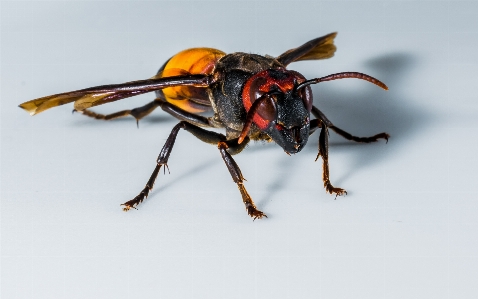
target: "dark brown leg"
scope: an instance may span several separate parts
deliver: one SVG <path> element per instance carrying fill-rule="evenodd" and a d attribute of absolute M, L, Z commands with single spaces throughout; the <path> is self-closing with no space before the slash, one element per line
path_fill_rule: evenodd
<path fill-rule="evenodd" d="M 73 110 L 73 112 L 77 112 L 92 118 L 103 120 L 110 120 L 127 116 L 131 115 L 135 118 L 138 125 L 140 119 L 141 119 L 149 114 L 161 104 L 155 100 L 141 107 L 135 108 L 131 110 L 125 110 L 105 115 L 96 113 L 90 110 L 86 109 L 81 111 Z"/>
<path fill-rule="evenodd" d="M 218 147 L 225 163 L 230 173 L 233 180 L 237 185 L 241 194 L 243 201 L 249 216 L 251 216 L 254 220 L 258 218 L 267 217 L 262 211 L 258 210 L 243 184 L 244 178 L 237 164 L 234 160 L 231 155 L 227 150 L 230 146 L 225 142 L 218 142 Z M 236 139 L 232 140 L 237 144 Z M 248 139 L 243 140 L 247 143 Z M 240 145 L 242 146 L 243 141 Z"/>
<path fill-rule="evenodd" d="M 378 141 L 378 139 L 385 139 L 387 143 L 388 141 L 388 137 L 389 139 L 390 135 L 384 132 L 368 137 L 360 137 L 354 136 L 347 132 L 346 132 L 339 128 L 335 126 L 334 126 L 329 128 L 333 130 L 333 131 L 345 138 L 356 142 L 365 143 L 369 143 Z"/>
<path fill-rule="evenodd" d="M 181 128 L 189 132 L 202 141 L 211 144 L 217 145 L 229 171 L 234 181 L 238 186 L 248 213 L 254 220 L 257 218 L 268 217 L 257 209 L 254 203 L 243 185 L 243 176 L 238 166 L 230 154 L 236 154 L 242 151 L 245 147 L 249 140 L 248 136 L 241 144 L 237 144 L 237 139 L 229 140 L 222 134 L 203 129 L 186 121 L 181 121 L 172 130 L 157 159 L 157 164 L 151 176 L 143 190 L 133 199 L 123 204 L 123 210 L 127 211 L 141 203 L 147 197 L 162 166 L 167 167 L 167 163 L 176 139 L 178 133 Z"/>
<path fill-rule="evenodd" d="M 343 195 L 348 193 L 343 189 L 334 187 L 330 182 L 329 174 L 328 155 L 328 131 L 326 125 L 322 124 L 321 126 L 321 130 L 319 138 L 319 152 L 316 158 L 316 161 L 321 155 L 323 162 L 323 178 L 324 186 L 327 192 L 331 194 Z"/>
<path fill-rule="evenodd" d="M 87 109 L 80 111 L 73 110 L 73 112 L 77 112 L 96 119 L 106 120 L 110 120 L 131 115 L 135 118 L 138 124 L 139 120 L 151 113 L 155 108 L 160 107 L 166 112 L 176 118 L 180 120 L 186 121 L 197 126 L 204 127 L 214 127 L 219 128 L 224 127 L 222 124 L 214 121 L 213 118 L 208 118 L 195 114 L 186 111 L 162 99 L 158 98 L 157 99 L 141 107 L 136 108 L 131 110 L 125 110 L 110 114 L 105 115 L 96 113 L 92 111 Z"/>
<path fill-rule="evenodd" d="M 321 128 L 322 121 L 318 119 L 312 119 L 310 122 L 310 127 L 309 136 L 313 134 L 317 129 Z"/>
<path fill-rule="evenodd" d="M 122 204 L 124 211 L 128 211 L 138 205 L 145 199 L 148 197 L 149 193 L 152 189 L 155 181 L 160 170 L 162 166 L 168 167 L 167 163 L 177 135 L 181 126 L 185 122 L 181 122 L 175 126 L 171 132 L 159 155 L 157 159 L 157 164 L 150 178 L 145 186 L 141 192 L 133 199 Z"/>
<path fill-rule="evenodd" d="M 143 189 L 136 197 L 131 200 L 121 204 L 123 206 L 123 211 L 127 211 L 131 209 L 131 208 L 136 209 L 135 205 L 136 206 L 139 205 L 142 201 L 148 197 L 149 193 L 152 189 L 155 181 L 160 170 L 163 165 L 158 163 L 155 168 L 148 181 L 146 185 Z"/>
<path fill-rule="evenodd" d="M 162 99 L 158 98 L 156 100 L 164 111 L 176 118 L 183 121 L 187 121 L 187 122 L 195 125 L 201 127 L 210 127 L 221 128 L 225 126 L 221 123 L 214 121 L 213 118 L 208 118 L 195 114 L 186 111 Z"/>
<path fill-rule="evenodd" d="M 390 135 L 384 132 L 375 135 L 370 137 L 360 137 L 354 136 L 351 134 L 333 125 L 331 121 L 327 119 L 327 118 L 319 109 L 314 106 L 313 105 L 312 111 L 313 115 L 326 124 L 326 126 L 333 130 L 336 133 L 349 140 L 362 143 L 369 143 L 378 141 L 378 139 L 385 139 L 388 143 L 388 137 L 389 139 Z"/>

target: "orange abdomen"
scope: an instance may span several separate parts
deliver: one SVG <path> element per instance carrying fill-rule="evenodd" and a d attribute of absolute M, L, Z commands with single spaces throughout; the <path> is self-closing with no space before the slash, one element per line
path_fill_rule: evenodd
<path fill-rule="evenodd" d="M 219 59 L 227 54 L 219 50 L 211 48 L 192 48 L 180 52 L 172 57 L 158 73 L 159 77 L 166 77 L 190 74 L 212 74 Z M 211 109 L 208 95 L 205 88 L 189 86 L 178 86 L 163 89 L 162 92 L 165 100 L 182 109 L 192 113 L 197 113 L 206 111 Z"/>

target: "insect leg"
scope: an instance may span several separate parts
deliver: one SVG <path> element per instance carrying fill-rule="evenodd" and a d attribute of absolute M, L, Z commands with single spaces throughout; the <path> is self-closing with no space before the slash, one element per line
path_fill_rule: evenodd
<path fill-rule="evenodd" d="M 150 191 L 152 190 L 154 183 L 161 168 L 164 166 L 168 169 L 167 163 L 176 138 L 178 133 L 181 126 L 184 122 L 179 122 L 172 130 L 157 159 L 157 163 L 154 170 L 145 186 L 139 194 L 131 200 L 126 202 L 122 204 L 124 211 L 128 211 L 138 205 L 145 199 L 148 197 Z"/>
<path fill-rule="evenodd" d="M 206 130 L 190 123 L 186 121 L 180 121 L 172 130 L 157 159 L 157 164 L 151 176 L 146 185 L 143 189 L 136 197 L 129 201 L 122 204 L 124 206 L 123 210 L 127 211 L 141 203 L 147 197 L 162 166 L 167 167 L 167 163 L 176 139 L 179 130 L 183 129 L 189 132 L 202 141 L 210 144 L 217 145 L 232 177 L 238 186 L 248 213 L 253 219 L 267 217 L 266 215 L 257 209 L 254 203 L 243 185 L 243 177 L 239 168 L 230 154 L 236 154 L 242 151 L 245 147 L 249 140 L 248 136 L 241 144 L 237 144 L 237 139 L 229 140 L 222 134 Z"/>
<path fill-rule="evenodd" d="M 309 136 L 313 134 L 318 129 L 322 127 L 322 121 L 319 119 L 312 119 L 310 122 L 310 127 Z"/>
<path fill-rule="evenodd" d="M 158 107 L 160 107 L 166 112 L 178 119 L 183 120 L 195 125 L 203 127 L 224 127 L 221 123 L 213 121 L 213 118 L 208 118 L 195 114 L 186 111 L 160 98 L 158 98 L 153 101 L 141 107 L 136 108 L 131 110 L 125 110 L 105 115 L 96 113 L 88 109 L 81 111 L 73 110 L 73 112 L 77 112 L 90 117 L 97 119 L 105 120 L 109 120 L 127 116 L 131 115 L 135 118 L 137 122 L 141 119 L 149 114 Z"/>
<path fill-rule="evenodd" d="M 327 118 L 319 109 L 314 106 L 312 108 L 312 114 L 324 123 L 331 129 L 336 133 L 349 140 L 356 141 L 354 142 L 369 143 L 379 141 L 377 140 L 381 138 L 384 139 L 388 142 L 388 137 L 389 139 L 390 135 L 384 132 L 368 137 L 358 137 L 351 134 L 333 125 L 331 121 L 327 119 Z"/>
<path fill-rule="evenodd" d="M 168 167 L 167 163 L 173 147 L 178 133 L 181 128 L 186 130 L 190 132 L 202 141 L 213 144 L 216 144 L 220 141 L 225 140 L 225 136 L 221 134 L 215 132 L 211 132 L 200 128 L 185 121 L 181 121 L 173 128 L 157 159 L 157 164 L 149 180 L 146 185 L 143 189 L 136 197 L 129 201 L 122 204 L 124 206 L 123 210 L 127 211 L 131 208 L 135 208 L 139 204 L 146 198 L 147 198 L 150 191 L 153 187 L 154 182 L 162 166 Z"/>
<path fill-rule="evenodd" d="M 239 146 L 236 139 L 224 142 L 219 142 L 218 147 L 225 163 L 230 173 L 233 180 L 237 185 L 241 194 L 243 201 L 249 216 L 251 216 L 254 220 L 258 218 L 267 217 L 262 211 L 258 210 L 243 184 L 244 178 L 239 167 L 232 157 L 228 151 L 236 147 L 244 147 L 243 143 L 248 143 L 249 139 L 248 136 Z"/>
<path fill-rule="evenodd" d="M 319 152 L 316 158 L 316 161 L 321 155 L 323 162 L 323 178 L 324 186 L 327 192 L 331 194 L 341 195 L 348 194 L 344 189 L 334 187 L 330 182 L 329 174 L 328 153 L 328 128 L 323 122 L 321 125 L 321 130 L 319 138 Z"/>
<path fill-rule="evenodd" d="M 388 137 L 389 139 L 390 135 L 384 132 L 368 137 L 360 137 L 354 136 L 347 132 L 346 132 L 339 128 L 335 126 L 332 127 L 330 127 L 334 132 L 349 140 L 362 143 L 369 143 L 378 141 L 378 139 L 385 139 L 387 143 L 388 141 Z"/>
<path fill-rule="evenodd" d="M 209 118 L 186 111 L 162 99 L 158 98 L 156 100 L 159 104 L 162 109 L 163 110 L 179 120 L 186 121 L 191 124 L 201 127 L 210 127 L 221 128 L 225 126 L 222 123 L 214 121 L 212 117 Z"/>
<path fill-rule="evenodd" d="M 81 111 L 73 110 L 73 112 L 77 112 L 92 118 L 103 120 L 110 120 L 127 116 L 131 115 L 136 119 L 137 123 L 141 119 L 149 114 L 160 105 L 158 101 L 155 100 L 141 107 L 135 108 L 131 110 L 124 110 L 106 115 L 102 114 L 96 113 L 88 109 L 85 109 Z"/>

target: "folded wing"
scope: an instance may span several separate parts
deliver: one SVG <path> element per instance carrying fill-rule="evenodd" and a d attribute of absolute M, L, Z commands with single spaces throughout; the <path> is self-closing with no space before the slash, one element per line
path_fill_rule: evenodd
<path fill-rule="evenodd" d="M 73 102 L 75 110 L 81 111 L 91 107 L 150 92 L 168 87 L 181 86 L 189 86 L 206 87 L 213 82 L 212 76 L 203 74 L 191 75 L 184 75 L 159 78 L 156 76 L 150 79 L 128 82 L 120 84 L 105 85 L 52 95 L 36 99 L 21 104 L 18 106 L 24 109 L 32 115 L 34 115 L 54 107 Z"/>
<path fill-rule="evenodd" d="M 296 48 L 287 51 L 276 58 L 277 60 L 285 66 L 293 62 L 303 60 L 311 60 L 324 59 L 329 58 L 333 56 L 336 50 L 336 46 L 334 44 L 334 39 L 338 33 L 335 32 L 312 40 Z"/>

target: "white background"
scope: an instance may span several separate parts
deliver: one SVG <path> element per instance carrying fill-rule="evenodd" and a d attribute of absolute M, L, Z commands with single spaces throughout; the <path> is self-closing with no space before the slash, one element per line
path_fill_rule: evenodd
<path fill-rule="evenodd" d="M 98 2 L 88 1 L 14 2 L 1 1 L 1 298 L 397 298 L 478 298 L 478 158 L 478 2 L 439 1 L 267 2 L 150 1 Z M 391 141 L 366 145 L 349 142 L 331 132 L 330 164 L 332 184 L 346 189 L 349 195 L 335 199 L 322 188 L 320 161 L 315 162 L 318 134 L 312 135 L 304 151 L 290 158 L 276 144 L 253 144 L 235 158 L 247 180 L 246 187 L 258 206 L 270 218 L 253 221 L 247 216 L 239 193 L 215 147 L 202 143 L 184 131 L 180 132 L 169 162 L 171 174 L 160 174 L 151 196 L 137 209 L 124 214 L 119 205 L 135 196 L 142 189 L 155 165 L 155 160 L 176 120 L 159 110 L 140 122 L 139 130 L 132 118 L 105 122 L 71 114 L 72 105 L 62 106 L 31 117 L 16 105 L 41 96 L 98 85 L 150 78 L 166 59 L 183 49 L 200 46 L 215 47 L 228 53 L 240 51 L 276 56 L 311 39 L 338 30 L 336 56 L 329 60 L 294 63 L 290 67 L 311 78 L 344 71 L 360 71 L 379 78 L 391 88 L 388 92 L 364 81 L 348 79 L 313 86 L 315 104 L 340 128 L 363 137 L 385 131 L 391 134 Z M 105 113 L 141 106 L 153 99 L 152 93 L 95 109 Z"/>

